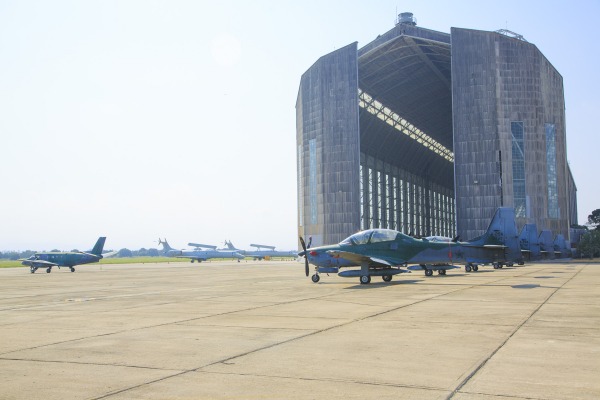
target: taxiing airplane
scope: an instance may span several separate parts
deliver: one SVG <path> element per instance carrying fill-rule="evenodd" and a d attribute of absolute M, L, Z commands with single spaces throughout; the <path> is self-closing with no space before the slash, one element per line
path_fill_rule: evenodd
<path fill-rule="evenodd" d="M 197 248 L 193 250 L 178 250 L 171 248 L 166 239 L 162 241 L 159 237 L 159 244 L 163 246 L 163 251 L 166 256 L 178 258 L 188 258 L 192 264 L 195 261 L 200 262 L 216 258 L 227 259 L 231 258 L 239 261 L 245 257 L 236 251 L 217 250 L 215 246 L 197 244 L 193 243 L 188 244 Z M 202 247 L 209 248 L 205 251 Z"/>
<path fill-rule="evenodd" d="M 236 251 L 243 255 L 247 257 L 251 257 L 255 260 L 262 260 L 266 258 L 279 257 L 287 257 L 294 258 L 298 255 L 296 251 L 281 251 L 275 250 L 275 246 L 262 245 L 258 244 L 250 244 L 251 247 L 255 247 L 257 249 L 251 251 L 238 249 L 233 245 L 231 241 L 225 240 L 225 244 L 227 249 L 232 251 Z"/>
<path fill-rule="evenodd" d="M 303 249 L 299 256 L 305 256 L 305 275 L 309 276 L 309 263 L 315 265 L 315 274 L 311 276 L 314 283 L 319 282 L 321 273 L 336 273 L 342 277 L 358 277 L 361 284 L 369 284 L 372 276 L 381 276 L 385 282 L 391 281 L 393 275 L 410 272 L 401 268 L 413 263 L 418 264 L 414 269 L 423 269 L 426 275 L 431 276 L 434 270 L 443 271 L 438 273 L 443 276 L 446 270 L 456 268 L 455 263 L 464 263 L 469 272 L 476 264 L 493 263 L 495 267 L 500 263 L 517 262 L 522 259 L 516 228 L 514 209 L 502 207 L 497 210 L 485 234 L 475 239 L 466 242 L 452 241 L 432 241 L 425 239 L 416 239 L 394 230 L 384 229 L 372 229 L 359 232 L 347 238 L 338 244 L 307 249 L 304 239 L 300 238 Z M 339 270 L 357 266 L 361 269 Z"/>
<path fill-rule="evenodd" d="M 47 273 L 51 273 L 52 267 L 68 267 L 72 273 L 76 270 L 73 266 L 97 262 L 103 258 L 102 251 L 105 243 L 106 237 L 100 237 L 90 252 L 53 252 L 37 253 L 26 259 L 20 259 L 23 265 L 30 266 L 30 273 L 35 273 L 38 268 L 45 268 Z"/>

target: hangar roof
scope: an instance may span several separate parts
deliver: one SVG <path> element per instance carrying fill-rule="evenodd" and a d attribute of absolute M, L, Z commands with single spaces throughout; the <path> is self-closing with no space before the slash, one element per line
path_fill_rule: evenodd
<path fill-rule="evenodd" d="M 360 49 L 358 53 L 358 70 L 359 88 L 390 108 L 452 151 L 452 112 L 450 35 L 409 25 L 399 24 L 394 28 Z"/>

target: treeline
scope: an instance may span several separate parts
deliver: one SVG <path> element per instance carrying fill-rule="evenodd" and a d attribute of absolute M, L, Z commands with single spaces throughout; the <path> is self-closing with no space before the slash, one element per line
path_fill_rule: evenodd
<path fill-rule="evenodd" d="M 138 250 L 132 250 L 125 248 L 118 251 L 113 257 L 157 257 L 161 256 L 159 250 L 155 248 L 142 248 Z M 0 259 L 15 260 L 26 258 L 30 257 L 36 253 L 36 251 L 30 250 L 26 250 L 21 252 L 15 251 L 0 251 Z M 61 250 L 54 249 L 50 252 L 60 252 Z M 77 252 L 80 250 L 74 249 L 70 252 Z M 112 254 L 112 251 L 107 252 Z"/>

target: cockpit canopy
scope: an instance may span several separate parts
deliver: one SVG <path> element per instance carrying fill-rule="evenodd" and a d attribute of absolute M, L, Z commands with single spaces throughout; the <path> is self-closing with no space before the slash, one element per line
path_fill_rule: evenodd
<path fill-rule="evenodd" d="M 399 232 L 394 230 L 384 229 L 369 229 L 371 230 L 362 231 L 352 235 L 340 242 L 341 245 L 358 245 L 381 242 L 392 241 L 396 239 L 399 235 L 403 235 Z"/>

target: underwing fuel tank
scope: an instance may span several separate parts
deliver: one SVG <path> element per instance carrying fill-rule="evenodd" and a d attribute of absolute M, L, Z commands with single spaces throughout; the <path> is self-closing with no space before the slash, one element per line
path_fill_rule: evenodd
<path fill-rule="evenodd" d="M 338 267 L 319 267 L 318 270 L 319 273 L 327 273 L 325 274 L 332 273 L 338 273 L 339 269 Z"/>
<path fill-rule="evenodd" d="M 399 269 L 383 269 L 381 270 L 369 270 L 368 275 L 373 276 L 378 276 L 395 275 L 406 272 L 411 272 Z M 359 268 L 354 270 L 349 270 L 343 271 L 338 273 L 338 276 L 343 277 L 360 277 L 365 274 Z"/>

